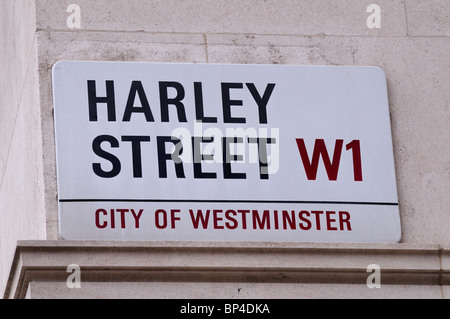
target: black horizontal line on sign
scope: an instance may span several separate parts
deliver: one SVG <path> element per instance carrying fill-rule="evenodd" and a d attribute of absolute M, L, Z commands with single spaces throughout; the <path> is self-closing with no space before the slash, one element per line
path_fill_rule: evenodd
<path fill-rule="evenodd" d="M 172 199 L 60 199 L 59 202 L 64 203 L 73 202 L 71 203 L 90 202 L 143 202 L 166 203 L 248 203 L 279 204 L 328 204 L 363 205 L 369 205 L 392 206 L 398 206 L 398 203 L 386 202 L 364 202 L 342 201 L 305 201 L 283 200 L 198 200 L 178 199 L 180 200 Z"/>

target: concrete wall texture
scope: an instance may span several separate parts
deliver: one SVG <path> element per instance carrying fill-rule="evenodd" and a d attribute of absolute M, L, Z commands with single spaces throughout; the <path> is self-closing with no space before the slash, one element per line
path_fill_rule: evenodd
<path fill-rule="evenodd" d="M 58 240 L 57 199 L 51 73 L 53 64 L 61 60 L 229 63 L 319 65 L 380 66 L 385 72 L 387 78 L 403 237 L 398 249 L 405 245 L 436 245 L 440 247 L 450 243 L 450 214 L 446 211 L 450 204 L 450 0 L 294 0 L 94 0 L 1 0 L 0 5 L 0 281 L 1 290 L 5 291 L 18 240 Z M 80 5 L 81 28 L 70 28 L 67 23 L 68 15 L 67 9 L 70 4 Z M 367 6 L 377 4 L 381 9 L 381 28 L 369 28 Z"/>

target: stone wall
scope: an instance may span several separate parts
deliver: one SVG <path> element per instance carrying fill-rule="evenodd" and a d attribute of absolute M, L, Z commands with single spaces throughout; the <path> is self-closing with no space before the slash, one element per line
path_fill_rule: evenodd
<path fill-rule="evenodd" d="M 450 2 L 446 0 L 375 0 L 366 2 L 359 0 L 240 0 L 127 0 L 70 0 L 2 0 L 0 6 L 1 25 L 0 120 L 0 227 L 1 285 L 5 284 L 17 240 L 36 239 L 58 239 L 57 200 L 51 74 L 53 64 L 61 60 L 175 62 L 323 65 L 379 66 L 385 71 L 388 83 L 394 149 L 403 236 L 402 243 L 444 245 L 450 242 L 450 215 L 445 210 L 450 204 L 450 136 L 449 132 L 450 78 Z M 381 28 L 369 28 L 367 7 L 373 3 L 380 7 Z M 67 21 L 71 13 L 66 10 L 71 3 L 80 6 L 80 28 L 70 28 Z"/>

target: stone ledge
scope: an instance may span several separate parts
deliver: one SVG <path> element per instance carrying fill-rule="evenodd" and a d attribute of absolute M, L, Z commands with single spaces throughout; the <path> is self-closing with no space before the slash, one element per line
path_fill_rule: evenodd
<path fill-rule="evenodd" d="M 80 265 L 82 282 L 103 282 L 107 283 L 130 282 L 140 283 L 145 282 L 224 283 L 228 282 L 259 283 L 357 284 L 365 285 L 368 277 L 367 267 L 371 264 L 380 265 L 382 285 L 417 285 L 440 286 L 450 284 L 450 250 L 437 245 L 395 244 L 327 244 L 265 243 L 199 242 L 157 242 L 75 241 L 20 241 L 18 243 L 4 298 L 25 298 L 30 283 L 47 282 L 58 282 L 65 283 L 69 275 L 66 271 L 68 265 L 75 264 Z"/>

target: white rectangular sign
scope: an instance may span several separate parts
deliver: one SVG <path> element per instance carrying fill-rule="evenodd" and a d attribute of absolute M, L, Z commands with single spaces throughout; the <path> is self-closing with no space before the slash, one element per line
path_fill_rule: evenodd
<path fill-rule="evenodd" d="M 291 66 L 94 62 L 62 62 L 54 65 L 53 73 L 60 235 L 62 239 L 252 241 L 297 242 L 396 242 L 400 240 L 401 232 L 385 73 L 376 67 Z"/>

